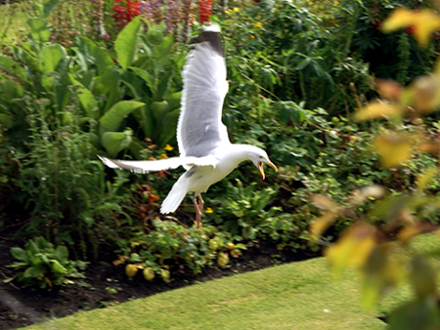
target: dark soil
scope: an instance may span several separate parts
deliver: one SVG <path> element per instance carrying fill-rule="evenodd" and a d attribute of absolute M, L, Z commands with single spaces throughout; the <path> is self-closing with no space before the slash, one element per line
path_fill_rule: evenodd
<path fill-rule="evenodd" d="M 89 310 L 113 305 L 132 299 L 146 297 L 158 293 L 222 277 L 269 267 L 277 264 L 303 260 L 319 256 L 317 252 L 304 252 L 280 251 L 276 249 L 275 245 L 265 244 L 248 249 L 237 259 L 232 258 L 231 263 L 222 269 L 216 268 L 207 268 L 200 274 L 194 275 L 189 268 L 172 272 L 172 279 L 166 284 L 159 276 L 150 282 L 144 280 L 140 272 L 130 281 L 125 274 L 125 265 L 115 266 L 108 260 L 91 263 L 85 272 L 87 286 L 72 285 L 50 292 L 18 288 L 12 283 L 6 284 L 1 281 L 13 275 L 11 269 L 5 267 L 14 261 L 9 251 L 12 246 L 23 246 L 4 234 L 0 239 L 0 330 L 14 329 L 55 317 L 61 317 L 75 313 L 82 310 Z M 116 289 L 118 293 L 110 293 L 106 288 Z"/>

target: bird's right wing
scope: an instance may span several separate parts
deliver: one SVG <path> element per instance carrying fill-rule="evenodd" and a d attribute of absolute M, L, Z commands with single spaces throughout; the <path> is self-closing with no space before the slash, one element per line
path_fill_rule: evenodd
<path fill-rule="evenodd" d="M 110 159 L 102 156 L 98 156 L 104 164 L 111 168 L 115 168 L 126 169 L 136 173 L 146 173 L 152 171 L 159 171 L 163 170 L 174 169 L 180 166 L 190 167 L 195 166 L 210 166 L 215 167 L 218 163 L 218 159 L 212 156 L 202 157 L 174 157 L 165 159 L 148 161 L 127 161 Z"/>

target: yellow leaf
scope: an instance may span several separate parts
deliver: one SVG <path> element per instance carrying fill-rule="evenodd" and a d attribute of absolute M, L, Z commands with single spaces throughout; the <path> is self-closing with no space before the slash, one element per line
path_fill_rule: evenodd
<path fill-rule="evenodd" d="M 402 92 L 402 87 L 398 83 L 394 81 L 377 78 L 376 78 L 374 82 L 374 87 L 378 90 L 382 97 L 392 100 L 399 100 Z"/>
<path fill-rule="evenodd" d="M 437 141 L 424 141 L 418 146 L 418 150 L 421 152 L 435 153 L 439 151 L 440 149 L 440 143 Z"/>
<path fill-rule="evenodd" d="M 332 199 L 326 196 L 322 195 L 312 195 L 312 197 L 310 199 L 313 204 L 317 207 L 324 210 L 329 210 L 334 212 L 337 210 L 338 206 Z"/>
<path fill-rule="evenodd" d="M 401 108 L 395 104 L 391 104 L 377 101 L 372 103 L 371 103 L 357 111 L 354 116 L 355 119 L 360 121 L 372 119 L 388 117 L 392 117 L 401 115 Z"/>
<path fill-rule="evenodd" d="M 408 242 L 409 239 L 421 233 L 422 232 L 422 228 L 421 227 L 416 225 L 411 225 L 413 226 L 408 226 L 399 231 L 397 238 L 398 240 L 404 243 Z"/>
<path fill-rule="evenodd" d="M 433 111 L 437 109 L 440 105 L 440 77 L 436 75 L 430 75 L 417 78 L 414 82 L 409 88 L 409 93 L 411 100 L 412 105 L 416 111 L 424 113 Z"/>
<path fill-rule="evenodd" d="M 375 234 L 375 229 L 373 226 L 363 223 L 351 226 L 336 243 L 324 251 L 324 253 L 332 265 L 336 273 L 339 273 L 342 269 L 350 267 L 357 268 L 363 266 L 366 262 L 371 252 L 376 245 Z"/>
<path fill-rule="evenodd" d="M 386 33 L 392 32 L 408 26 L 414 27 L 414 35 L 419 44 L 423 46 L 427 45 L 432 34 L 434 32 L 440 28 L 440 16 L 430 10 L 413 11 L 406 8 L 399 8 L 394 10 L 388 18 L 381 26 L 382 31 Z"/>
<path fill-rule="evenodd" d="M 432 167 L 428 169 L 425 172 L 420 174 L 417 178 L 417 188 L 419 191 L 423 191 L 426 187 L 426 186 L 438 173 L 438 168 L 436 167 Z"/>
<path fill-rule="evenodd" d="M 411 157 L 411 144 L 409 139 L 407 136 L 400 134 L 391 132 L 387 132 L 380 135 L 375 139 L 373 146 L 379 155 L 381 159 L 382 165 L 386 167 L 399 167 Z"/>
<path fill-rule="evenodd" d="M 332 212 L 328 211 L 321 216 L 313 221 L 310 225 L 310 232 L 312 239 L 316 242 L 324 231 L 329 227 L 334 220 L 336 216 L 336 214 Z"/>

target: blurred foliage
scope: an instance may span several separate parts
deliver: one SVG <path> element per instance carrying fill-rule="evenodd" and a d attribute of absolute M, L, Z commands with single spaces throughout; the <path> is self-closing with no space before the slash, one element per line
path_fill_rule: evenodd
<path fill-rule="evenodd" d="M 382 118 L 387 121 L 372 142 L 372 148 L 378 154 L 381 164 L 390 171 L 411 169 L 411 164 L 425 162 L 425 168 L 409 181 L 407 186 L 397 192 L 390 184 L 386 186 L 372 185 L 362 188 L 351 200 L 350 205 L 342 205 L 329 196 L 313 195 L 312 202 L 323 211 L 322 215 L 314 220 L 310 228 L 312 236 L 315 240 L 319 240 L 321 236 L 339 216 L 353 218 L 358 221 L 344 231 L 338 241 L 324 251 L 337 274 L 348 267 L 358 269 L 363 276 L 362 294 L 363 305 L 372 308 L 385 294 L 405 281 L 409 284 L 414 293 L 412 299 L 404 303 L 388 315 L 389 329 L 435 329 L 440 327 L 440 310 L 437 286 L 438 272 L 438 252 L 426 254 L 422 253 L 414 254 L 411 248 L 411 238 L 421 233 L 438 230 L 438 211 L 440 207 L 440 200 L 438 194 L 438 153 L 439 147 L 438 122 L 431 126 L 423 120 L 424 116 L 439 109 L 440 105 L 440 70 L 436 64 L 433 73 L 415 78 L 409 86 L 405 87 L 394 81 L 386 80 L 376 80 L 376 87 L 383 100 L 372 102 L 355 113 L 355 118 L 360 121 Z M 379 28 L 387 34 L 409 27 L 413 29 L 416 40 L 421 47 L 427 47 L 433 33 L 440 28 L 440 16 L 429 9 L 415 10 L 400 8 L 394 10 Z M 375 201 L 373 207 L 364 214 L 357 213 L 357 207 L 367 201 Z M 422 161 L 427 156 L 431 158 L 430 162 Z"/>

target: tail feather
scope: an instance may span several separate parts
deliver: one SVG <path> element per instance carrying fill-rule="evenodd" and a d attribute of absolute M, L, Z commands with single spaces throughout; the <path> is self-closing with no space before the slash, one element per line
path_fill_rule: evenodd
<path fill-rule="evenodd" d="M 184 184 L 183 183 L 182 176 L 173 186 L 171 190 L 163 202 L 161 208 L 160 212 L 163 214 L 171 213 L 175 211 L 179 206 L 182 202 L 188 191 Z"/>

